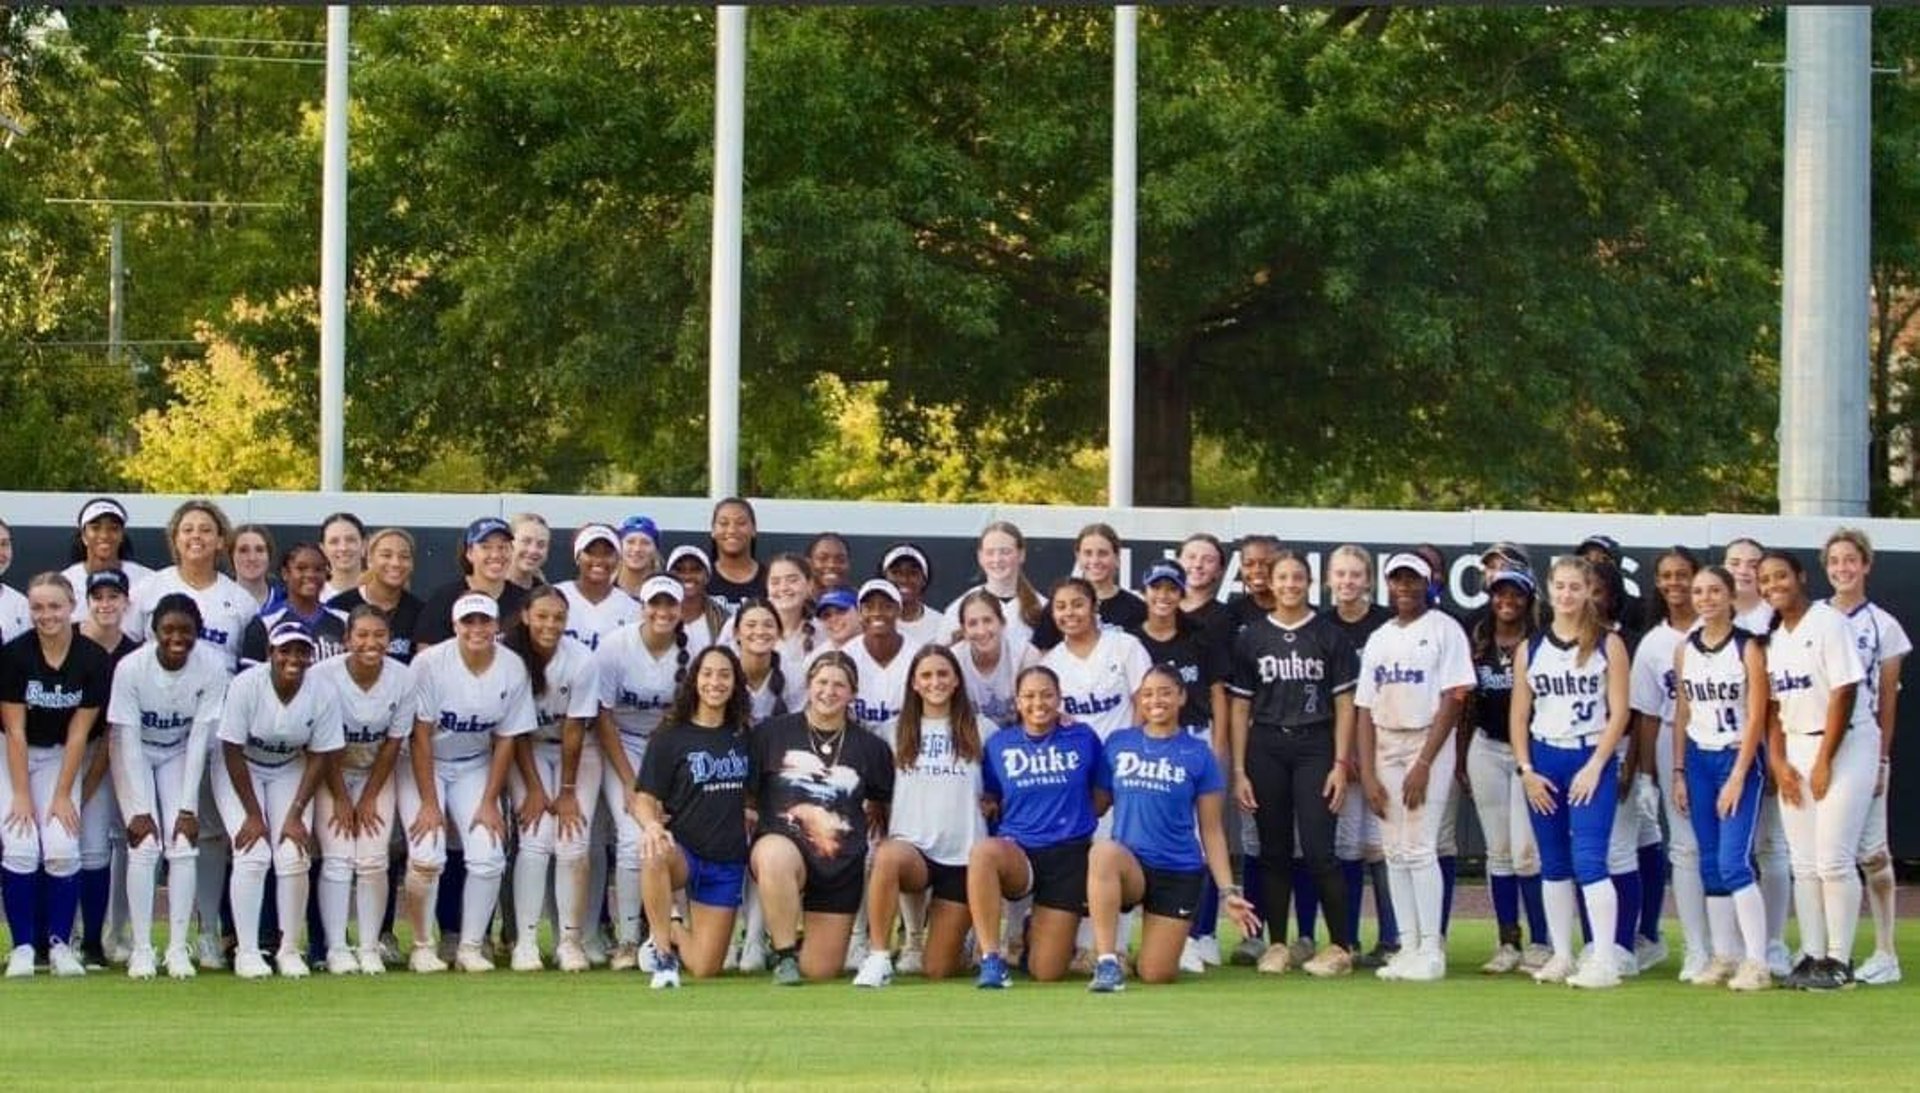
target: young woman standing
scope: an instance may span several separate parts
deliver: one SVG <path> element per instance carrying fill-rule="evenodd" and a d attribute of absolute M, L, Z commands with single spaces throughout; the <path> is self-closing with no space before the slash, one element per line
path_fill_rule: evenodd
<path fill-rule="evenodd" d="M 1762 641 L 1733 625 L 1734 578 L 1725 568 L 1711 567 L 1697 574 L 1691 584 L 1691 601 L 1698 624 L 1675 650 L 1674 673 L 1677 679 L 1674 719 L 1675 748 L 1658 756 L 1675 771 L 1674 808 L 1692 827 L 1708 922 L 1712 958 L 1688 982 L 1748 991 L 1772 987 L 1767 961 L 1766 911 L 1749 861 L 1762 791 L 1761 750 L 1768 719 L 1769 694 Z"/>
<path fill-rule="evenodd" d="M 696 649 L 712 644 L 730 616 L 730 608 L 708 592 L 714 573 L 713 563 L 701 548 L 691 545 L 683 545 L 673 549 L 668 555 L 666 573 L 681 583 L 683 596 L 680 607 L 680 616 Z M 764 598 L 763 591 L 751 598 Z M 644 598 L 636 597 L 644 605 Z"/>
<path fill-rule="evenodd" d="M 82 825 L 80 849 L 80 909 L 82 925 L 82 958 L 89 968 L 102 969 L 108 965 L 106 924 L 119 877 L 119 891 L 124 892 L 125 848 L 120 835 L 120 818 L 109 767 L 108 724 L 104 716 L 96 720 L 90 734 L 82 780 Z M 86 594 L 89 617 L 78 626 L 79 633 L 105 650 L 109 658 L 109 683 L 119 664 L 142 644 L 123 630 L 122 623 L 130 610 L 126 575 L 117 570 L 102 570 L 88 575 Z M 120 908 L 120 922 L 125 922 L 125 906 Z"/>
<path fill-rule="evenodd" d="M 548 558 L 551 544 L 551 530 L 545 518 L 538 513 L 525 512 L 513 515 L 509 521 L 513 536 L 507 579 L 524 590 L 529 590 L 537 585 L 545 583 L 542 570 Z"/>
<path fill-rule="evenodd" d="M 1621 974 L 1612 943 L 1620 907 L 1608 869 L 1608 843 L 1619 798 L 1618 746 L 1630 720 L 1628 658 L 1623 639 L 1603 627 L 1592 595 L 1592 566 L 1575 556 L 1556 561 L 1548 575 L 1552 624 L 1519 649 L 1514 664 L 1515 683 L 1510 712 L 1510 742 L 1528 800 L 1540 855 L 1553 957 L 1532 975 L 1537 982 L 1601 989 L 1618 986 Z M 1578 881 L 1593 935 L 1577 971 L 1574 965 L 1574 941 L 1579 925 L 1574 884 Z"/>
<path fill-rule="evenodd" d="M 935 644 L 922 647 L 913 656 L 907 673 L 911 684 L 900 716 L 894 753 L 895 784 L 887 838 L 875 847 L 867 891 L 869 953 L 854 980 L 856 987 L 885 987 L 896 970 L 889 950 L 895 914 L 903 896 L 930 894 L 925 943 L 908 938 L 908 949 L 919 948 L 922 970 L 929 979 L 943 979 L 963 968 L 962 947 L 970 921 L 967 905 L 967 862 L 973 846 L 987 834 L 980 807 L 982 730 L 962 682 L 959 662 L 946 646 Z"/>
<path fill-rule="evenodd" d="M 639 604 L 615 582 L 621 563 L 619 536 L 613 528 L 604 524 L 586 524 L 576 532 L 572 543 L 577 576 L 556 586 L 567 603 L 567 635 L 592 651 L 611 633 L 637 620 L 640 614 Z"/>
<path fill-rule="evenodd" d="M 263 525 L 249 523 L 234 527 L 228 542 L 228 563 L 234 580 L 256 603 L 254 614 L 277 606 L 284 593 L 272 571 L 272 565 L 277 549 L 271 531 Z"/>
<path fill-rule="evenodd" d="M 424 601 L 410 591 L 416 547 L 413 537 L 406 529 L 390 527 L 375 532 L 366 542 L 368 565 L 358 586 L 330 600 L 328 606 L 334 610 L 350 614 L 363 603 L 379 608 L 388 621 L 390 634 L 387 655 L 403 663 L 410 663 L 414 654 L 413 637 L 425 606 Z"/>
<path fill-rule="evenodd" d="M 904 636 L 918 644 L 946 643 L 952 640 L 957 628 L 948 625 L 943 614 L 929 609 L 925 597 L 932 584 L 931 566 L 922 550 L 913 543 L 901 543 L 889 547 L 883 554 L 878 575 L 893 585 L 900 594 L 901 608 L 897 627 Z"/>
<path fill-rule="evenodd" d="M 968 593 L 960 600 L 961 637 L 954 645 L 970 701 L 980 716 L 996 725 L 1010 724 L 1018 718 L 1015 703 L 1015 681 L 1019 672 L 1038 660 L 1038 654 L 1028 642 L 1014 640 L 1003 619 L 1004 605 L 991 590 L 982 588 Z"/>
<path fill-rule="evenodd" d="M 720 972 L 743 894 L 748 855 L 745 820 L 751 749 L 744 675 L 730 648 L 711 645 L 696 657 L 676 693 L 673 708 L 648 747 L 639 772 L 632 806 L 643 835 L 642 891 L 655 955 L 652 989 L 678 988 L 682 968 L 700 979 Z M 687 890 L 690 915 L 686 926 L 675 921 L 673 902 L 676 889 Z"/>
<path fill-rule="evenodd" d="M 462 576 L 435 589 L 426 599 L 414 637 L 415 654 L 454 636 L 452 609 L 455 602 L 472 592 L 487 595 L 496 601 L 497 618 L 516 618 L 524 603 L 525 591 L 507 579 L 512 556 L 513 529 L 507 522 L 496 517 L 482 517 L 469 524 L 464 533 L 464 549 L 459 561 Z"/>
<path fill-rule="evenodd" d="M 1044 654 L 1039 662 L 1050 669 L 1060 687 L 1063 711 L 1068 718 L 1085 723 L 1102 739 L 1137 721 L 1132 704 L 1133 696 L 1151 662 L 1141 642 L 1124 628 L 1102 628 L 1095 612 L 1095 589 L 1091 582 L 1081 577 L 1068 577 L 1056 582 L 1051 591 L 1052 618 L 1060 640 Z"/>
<path fill-rule="evenodd" d="M 9 585 L 0 584 L 0 646 L 31 628 L 30 612 L 25 595 Z M 4 575 L 11 566 L 13 559 L 13 539 L 11 527 L 0 519 L 0 577 Z"/>
<path fill-rule="evenodd" d="M 1858 850 L 1875 937 L 1874 953 L 1856 972 L 1858 982 L 1875 985 L 1899 982 L 1901 971 L 1894 942 L 1895 878 L 1889 850 L 1886 796 L 1890 770 L 1890 755 L 1896 724 L 1901 668 L 1912 645 L 1902 625 L 1885 609 L 1868 599 L 1866 586 L 1873 562 L 1873 548 L 1864 531 L 1843 527 L 1830 535 L 1823 549 L 1823 563 L 1834 595 L 1826 602 L 1849 621 L 1864 673 L 1857 701 L 1868 704 L 1881 731 L 1877 775 Z"/>
<path fill-rule="evenodd" d="M 1123 548 L 1119 535 L 1111 526 L 1096 522 L 1082 529 L 1075 540 L 1076 573 L 1093 591 L 1090 598 L 1097 611 L 1096 625 L 1129 631 L 1136 629 L 1145 620 L 1145 605 L 1139 596 L 1121 584 L 1119 575 Z M 1050 614 L 1036 626 L 1032 642 L 1039 650 L 1049 651 L 1062 640 L 1063 635 L 1057 620 Z"/>
<path fill-rule="evenodd" d="M 1204 532 L 1191 535 L 1181 543 L 1176 560 L 1186 577 L 1186 588 L 1182 596 L 1181 612 L 1204 629 L 1225 605 L 1220 595 L 1226 564 L 1226 549 L 1216 536 Z"/>
<path fill-rule="evenodd" d="M 198 639 L 226 657 L 230 671 L 237 670 L 245 629 L 257 613 L 253 596 L 239 583 L 219 571 L 218 564 L 231 533 L 227 516 L 209 500 L 190 500 L 177 507 L 168 524 L 167 541 L 174 563 L 133 587 L 135 615 L 128 620 L 128 630 L 138 639 L 150 636 L 149 613 L 161 598 L 173 593 L 183 593 L 194 600 L 200 611 L 202 630 Z"/>
<path fill-rule="evenodd" d="M 131 586 L 138 586 L 151 576 L 152 570 L 135 560 L 130 537 L 127 531 L 127 511 L 116 499 L 98 496 L 83 504 L 77 519 L 77 530 L 71 546 L 70 563 L 61 573 L 75 592 L 77 601 L 73 606 L 73 622 L 79 622 L 85 616 L 85 605 L 79 595 L 89 574 L 104 569 L 118 569 L 125 573 Z"/>
<path fill-rule="evenodd" d="M 290 619 L 277 622 L 266 640 L 270 659 L 240 672 L 228 689 L 217 729 L 224 763 L 212 778 L 225 825 L 234 834 L 231 894 L 238 944 L 234 961 L 235 976 L 246 979 L 268 978 L 276 968 L 282 977 L 300 978 L 310 973 L 297 938 L 307 900 L 312 800 L 322 785 L 332 755 L 345 745 L 336 689 L 311 681 L 309 670 L 314 661 L 316 640 L 301 622 Z M 266 875 L 270 865 L 276 879 L 276 903 L 283 910 L 284 930 L 274 967 L 270 967 L 260 951 L 260 923 Z"/>
<path fill-rule="evenodd" d="M 759 816 L 749 859 L 775 953 L 774 982 L 780 986 L 833 977 L 843 969 L 854 916 L 862 900 L 869 831 L 884 830 L 895 781 L 891 752 L 879 736 L 859 730 L 849 719 L 849 705 L 858 683 L 854 664 L 842 653 L 827 651 L 808 665 L 808 709 L 764 722 L 752 735 L 752 794 Z"/>
<path fill-rule="evenodd" d="M 281 574 L 287 590 L 286 600 L 276 614 L 257 616 L 248 623 L 241 640 L 240 663 L 243 668 L 265 662 L 268 657 L 268 637 L 273 626 L 282 621 L 298 621 L 306 628 L 316 643 L 316 660 L 326 659 L 343 651 L 345 642 L 345 612 L 325 606 L 320 597 L 327 575 L 327 563 L 320 549 L 312 543 L 302 542 L 288 547 L 281 559 Z"/>
<path fill-rule="evenodd" d="M 1755 834 L 1754 855 L 1767 916 L 1769 969 L 1775 978 L 1785 978 L 1791 970 L 1790 954 L 1784 940 L 1787 920 L 1794 906 L 1791 878 L 1791 867 L 1778 791 L 1769 778 L 1764 790 Z M 1757 576 L 1764 546 L 1752 537 L 1739 537 L 1728 542 L 1723 549 L 1722 564 L 1735 579 L 1734 624 L 1755 636 L 1767 634 L 1774 620 L 1773 608 L 1760 594 Z"/>
<path fill-rule="evenodd" d="M 329 601 L 358 587 L 364 574 L 366 559 L 365 542 L 366 530 L 363 521 L 351 512 L 338 512 L 328 516 L 321 522 L 319 544 L 330 569 L 329 579 L 319 595 L 322 601 Z"/>
<path fill-rule="evenodd" d="M 1415 940 L 1377 972 L 1380 978 L 1425 981 L 1443 979 L 1446 968 L 1442 936 L 1443 881 L 1438 860 L 1439 829 L 1454 782 L 1455 749 L 1452 736 L 1460 707 L 1476 681 L 1465 634 L 1448 614 L 1430 609 L 1428 595 L 1433 567 L 1418 554 L 1404 553 L 1392 556 L 1385 567 L 1395 618 L 1375 631 L 1362 654 L 1356 698 L 1360 772 L 1370 808 L 1383 822 L 1383 839 L 1396 918 Z"/>
<path fill-rule="evenodd" d="M 909 665 L 921 644 L 901 634 L 897 628 L 903 601 L 899 590 L 887 579 L 873 579 L 860 586 L 858 608 L 862 624 L 861 635 L 840 649 L 854 664 L 858 680 L 849 715 L 891 745 L 909 686 Z"/>
<path fill-rule="evenodd" d="M 1767 751 L 1779 797 L 1794 877 L 1793 894 L 1803 956 L 1787 978 L 1787 986 L 1814 991 L 1852 985 L 1852 950 L 1863 890 L 1857 867 L 1857 851 L 1877 777 L 1879 729 L 1871 702 L 1860 697 L 1859 686 L 1865 675 L 1847 620 L 1830 606 L 1809 600 L 1804 569 L 1795 555 L 1772 549 L 1762 556 L 1758 577 L 1763 596 L 1775 611 L 1775 624 L 1767 640 L 1767 668 L 1774 706 Z"/>
<path fill-rule="evenodd" d="M 836 532 L 819 533 L 810 541 L 805 554 L 813 575 L 815 595 L 821 594 L 833 588 L 847 587 L 851 567 L 851 551 L 847 540 Z"/>
<path fill-rule="evenodd" d="M 79 635 L 72 621 L 75 609 L 74 590 L 63 575 L 42 572 L 29 582 L 27 595 L 33 628 L 0 648 L 0 725 L 5 735 L 4 759 L 0 769 L 0 888 L 14 945 L 6 970 L 6 977 L 31 977 L 35 963 L 34 942 L 44 931 L 50 942 L 50 963 L 55 976 L 83 976 L 85 969 L 71 945 L 70 933 L 79 901 L 81 779 L 89 736 L 109 696 L 111 665 L 107 652 Z"/>
<path fill-rule="evenodd" d="M 1024 535 L 1016 525 L 1006 521 L 992 521 L 982 531 L 977 541 L 976 558 L 983 581 L 955 599 L 945 611 L 947 629 L 951 635 L 963 631 L 962 606 L 974 593 L 984 590 L 995 598 L 1006 630 L 1017 646 L 1027 644 L 1035 628 L 1041 624 L 1047 613 L 1047 604 L 1025 575 L 1027 547 Z"/>
<path fill-rule="evenodd" d="M 776 608 L 768 601 L 748 600 L 734 617 L 733 642 L 737 650 L 749 702 L 749 719 L 752 724 L 805 707 L 804 661 L 789 654 L 782 638 L 782 621 Z"/>
<path fill-rule="evenodd" d="M 743 498 L 729 497 L 717 502 L 712 513 L 707 556 L 711 558 L 710 577 L 706 585 L 706 595 L 718 602 L 725 613 L 730 615 L 744 600 L 752 598 L 764 599 L 767 593 L 764 572 L 755 554 L 757 539 L 757 521 L 752 505 Z"/>

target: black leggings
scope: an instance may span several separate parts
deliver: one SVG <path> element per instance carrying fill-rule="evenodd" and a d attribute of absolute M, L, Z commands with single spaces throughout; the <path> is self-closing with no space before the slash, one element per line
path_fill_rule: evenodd
<path fill-rule="evenodd" d="M 1334 761 L 1333 727 L 1331 722 L 1289 729 L 1251 725 L 1246 748 L 1246 770 L 1258 807 L 1254 815 L 1260 842 L 1260 859 L 1270 942 L 1284 942 L 1291 899 L 1291 869 L 1297 824 L 1301 852 L 1318 894 L 1333 943 L 1351 950 L 1355 939 L 1345 935 L 1348 928 L 1348 893 L 1334 854 L 1337 814 L 1328 808 L 1321 793 Z"/>

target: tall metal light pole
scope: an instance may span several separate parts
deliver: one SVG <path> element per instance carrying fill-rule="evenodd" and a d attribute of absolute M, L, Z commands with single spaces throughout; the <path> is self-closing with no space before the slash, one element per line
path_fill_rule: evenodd
<path fill-rule="evenodd" d="M 1119 508 L 1134 504 L 1135 306 L 1137 180 L 1137 8 L 1129 5 L 1114 8 L 1114 46 L 1109 340 L 1109 452 L 1108 503 Z"/>
<path fill-rule="evenodd" d="M 335 4 L 327 9 L 327 30 L 321 245 L 320 321 L 320 406 L 321 416 L 320 489 L 330 492 L 344 489 L 344 414 L 347 152 L 347 122 L 349 7 Z"/>
<path fill-rule="evenodd" d="M 745 67 L 747 12 L 745 6 L 725 5 L 717 8 L 713 207 L 710 298 L 709 493 L 715 499 L 738 493 L 740 331 Z"/>

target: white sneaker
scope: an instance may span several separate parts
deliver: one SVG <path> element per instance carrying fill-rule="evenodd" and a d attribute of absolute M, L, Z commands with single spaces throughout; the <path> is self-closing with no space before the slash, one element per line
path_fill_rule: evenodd
<path fill-rule="evenodd" d="M 582 945 L 577 941 L 563 940 L 556 947 L 556 966 L 563 972 L 574 973 L 583 972 L 591 968 L 591 963 Z"/>
<path fill-rule="evenodd" d="M 657 949 L 652 938 L 650 937 L 639 945 L 636 956 L 636 964 L 639 971 L 650 974 L 659 970 L 661 966 Z"/>
<path fill-rule="evenodd" d="M 1697 982 L 1698 978 L 1712 962 L 1711 956 L 1704 952 L 1689 949 L 1684 952 L 1682 965 L 1677 977 L 1679 981 L 1691 984 Z"/>
<path fill-rule="evenodd" d="M 86 975 L 86 970 L 78 956 L 70 946 L 63 942 L 53 944 L 50 948 L 49 957 L 52 973 L 55 977 L 80 977 Z"/>
<path fill-rule="evenodd" d="M 633 942 L 620 942 L 615 946 L 610 957 L 609 964 L 610 969 L 617 972 L 634 970 L 638 965 L 638 945 Z"/>
<path fill-rule="evenodd" d="M 1521 967 L 1523 971 L 1532 972 L 1543 967 L 1552 960 L 1553 952 L 1550 946 L 1535 942 L 1526 946 L 1522 951 Z"/>
<path fill-rule="evenodd" d="M 5 974 L 6 978 L 30 978 L 35 972 L 35 954 L 33 946 L 29 944 L 15 947 L 10 954 Z"/>
<path fill-rule="evenodd" d="M 143 947 L 133 951 L 128 958 L 126 964 L 128 978 L 138 980 L 151 980 L 157 976 L 156 958 L 153 948 Z"/>
<path fill-rule="evenodd" d="M 288 978 L 305 978 L 310 974 L 310 970 L 299 950 L 283 949 L 277 954 L 275 962 L 279 975 Z"/>
<path fill-rule="evenodd" d="M 1199 956 L 1203 964 L 1216 967 L 1222 964 L 1222 956 L 1217 936 L 1208 935 L 1197 939 L 1195 943 Z"/>
<path fill-rule="evenodd" d="M 1501 945 L 1487 962 L 1478 969 L 1484 974 L 1506 974 L 1512 972 L 1521 966 L 1522 955 L 1519 949 L 1512 945 Z"/>
<path fill-rule="evenodd" d="M 865 988 L 880 988 L 890 985 L 894 972 L 893 966 L 890 956 L 884 951 L 870 951 L 861 964 L 853 981 L 853 986 Z"/>
<path fill-rule="evenodd" d="M 1636 939 L 1633 952 L 1636 965 L 1636 973 L 1652 969 L 1667 959 L 1670 951 L 1664 941 L 1654 941 L 1641 936 Z"/>
<path fill-rule="evenodd" d="M 1738 969 L 1727 981 L 1726 986 L 1732 991 L 1747 992 L 1773 989 L 1773 978 L 1768 967 L 1765 963 L 1754 961 L 1742 961 Z"/>
<path fill-rule="evenodd" d="M 356 957 L 359 973 L 363 975 L 383 975 L 386 969 L 384 957 L 378 946 L 360 949 Z"/>
<path fill-rule="evenodd" d="M 1875 952 L 1859 966 L 1854 975 L 1855 981 L 1869 985 L 1888 985 L 1900 982 L 1902 977 L 1901 967 L 1897 956 L 1880 952 Z"/>
<path fill-rule="evenodd" d="M 429 944 L 419 944 L 414 947 L 408 961 L 410 969 L 417 973 L 427 974 L 443 972 L 449 967 L 438 955 L 434 947 Z"/>
<path fill-rule="evenodd" d="M 178 980 L 191 979 L 196 976 L 197 971 L 190 952 L 184 944 L 169 945 L 164 957 L 165 968 L 169 977 Z"/>
<path fill-rule="evenodd" d="M 924 951 L 918 944 L 904 948 L 895 964 L 895 969 L 899 974 L 912 975 L 919 975 L 924 973 Z"/>
<path fill-rule="evenodd" d="M 1590 946 L 1579 968 L 1566 978 L 1565 983 L 1572 987 L 1584 989 L 1609 989 L 1619 986 L 1622 966 L 1618 957 L 1621 946 Z"/>
<path fill-rule="evenodd" d="M 650 988 L 655 990 L 679 988 L 681 984 L 680 977 L 680 969 L 678 961 L 674 960 L 664 964 L 657 963 L 651 975 Z"/>
<path fill-rule="evenodd" d="M 1419 955 L 1410 945 L 1391 956 L 1386 963 L 1376 970 L 1376 977 L 1382 980 L 1395 981 L 1409 979 L 1408 973 L 1419 960 Z"/>
<path fill-rule="evenodd" d="M 764 939 L 760 937 L 748 937 L 743 941 L 739 961 L 739 971 L 748 974 L 764 974 L 768 969 L 768 950 Z"/>
<path fill-rule="evenodd" d="M 1611 947 L 1616 975 L 1623 977 L 1634 977 L 1639 975 L 1641 966 L 1633 950 L 1617 945 Z"/>
<path fill-rule="evenodd" d="M 1776 941 L 1770 943 L 1767 949 L 1767 963 L 1770 975 L 1776 978 L 1785 979 L 1791 972 L 1793 964 L 1791 956 L 1784 942 Z"/>
<path fill-rule="evenodd" d="M 234 974 L 236 978 L 249 980 L 270 978 L 273 973 L 273 968 L 259 951 L 236 951 L 234 962 Z"/>
<path fill-rule="evenodd" d="M 1399 978 L 1404 981 L 1421 982 L 1431 982 L 1443 980 L 1446 975 L 1446 959 L 1443 951 L 1435 949 L 1416 953 L 1409 961 Z"/>
<path fill-rule="evenodd" d="M 201 970 L 214 971 L 225 970 L 226 964 L 218 938 L 203 934 L 198 938 L 197 951 L 197 962 Z"/>
<path fill-rule="evenodd" d="M 1553 953 L 1545 963 L 1531 973 L 1535 983 L 1556 984 L 1565 982 L 1573 970 L 1573 963 L 1570 959 Z"/>
<path fill-rule="evenodd" d="M 848 948 L 843 971 L 856 972 L 864 967 L 871 953 L 870 947 L 864 936 L 856 936 L 852 940 Z"/>
<path fill-rule="evenodd" d="M 496 970 L 493 962 L 478 944 L 473 945 L 459 944 L 456 949 L 455 964 L 460 971 L 468 973 L 484 973 Z"/>
<path fill-rule="evenodd" d="M 610 958 L 606 937 L 602 931 L 596 927 L 585 931 L 581 945 L 583 952 L 591 967 L 600 967 L 608 965 Z"/>
<path fill-rule="evenodd" d="M 103 949 L 109 963 L 115 965 L 130 965 L 134 948 L 130 943 L 130 928 L 124 926 L 119 930 L 109 932 L 104 940 Z"/>
<path fill-rule="evenodd" d="M 515 945 L 512 951 L 510 963 L 511 970 L 518 972 L 536 972 L 544 970 L 545 966 L 537 943 L 523 941 Z"/>
<path fill-rule="evenodd" d="M 1688 982 L 1694 985 L 1716 987 L 1726 984 L 1739 970 L 1741 962 L 1729 957 L 1716 957 L 1710 959 L 1705 967 Z M 1759 965 L 1764 969 L 1764 964 Z"/>
<path fill-rule="evenodd" d="M 328 949 L 326 957 L 326 971 L 331 975 L 341 976 L 359 974 L 359 963 L 353 950 L 344 946 Z"/>
<path fill-rule="evenodd" d="M 1201 957 L 1197 939 L 1190 937 L 1184 942 L 1178 965 L 1180 971 L 1189 974 L 1203 974 L 1206 968 L 1206 964 Z"/>

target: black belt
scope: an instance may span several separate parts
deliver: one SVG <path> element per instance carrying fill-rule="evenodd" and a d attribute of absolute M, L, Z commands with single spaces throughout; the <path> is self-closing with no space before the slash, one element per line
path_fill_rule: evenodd
<path fill-rule="evenodd" d="M 1255 723 L 1254 728 L 1291 736 L 1296 736 L 1323 731 L 1331 731 L 1334 723 L 1330 720 L 1304 724 L 1292 725 L 1278 725 L 1267 723 Z"/>

